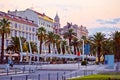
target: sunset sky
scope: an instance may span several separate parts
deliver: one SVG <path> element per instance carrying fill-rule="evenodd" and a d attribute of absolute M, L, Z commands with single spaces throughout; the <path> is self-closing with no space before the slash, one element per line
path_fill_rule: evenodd
<path fill-rule="evenodd" d="M 86 26 L 89 31 L 90 34 L 92 34 L 96 32 L 100 32 L 100 31 L 108 34 L 116 30 L 119 30 L 120 32 L 120 0 L 0 0 L 0 11 L 2 11 L 7 12 L 8 10 L 12 11 L 17 9 L 18 11 L 20 10 L 24 10 L 28 8 L 31 8 L 41 13 L 44 13 L 52 18 L 54 18 L 57 12 L 59 16 L 60 17 L 61 27 L 63 27 L 68 22 L 72 22 L 74 24 Z"/>

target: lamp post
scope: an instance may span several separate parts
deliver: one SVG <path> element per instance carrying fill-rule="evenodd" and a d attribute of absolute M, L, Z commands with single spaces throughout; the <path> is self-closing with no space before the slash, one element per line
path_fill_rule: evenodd
<path fill-rule="evenodd" d="M 82 61 L 83 60 L 84 61 L 84 41 L 85 40 L 81 39 L 83 42 L 83 46 L 82 44 L 83 49 L 82 47 L 83 51 L 82 50 L 83 53 L 82 52 L 83 55 Z"/>
<path fill-rule="evenodd" d="M 84 39 L 79 39 L 82 40 L 83 44 L 82 45 L 82 55 L 83 53 L 82 61 L 84 61 Z M 79 68 L 79 61 L 78 63 L 78 70 Z M 78 38 L 75 36 L 74 36 L 74 37 Z"/>
<path fill-rule="evenodd" d="M 81 38 L 82 42 L 82 48 L 83 46 L 82 50 L 83 58 L 82 56 L 82 61 L 84 61 L 84 40 L 82 39 Z M 80 62 L 78 60 L 78 70 L 80 67 Z"/>

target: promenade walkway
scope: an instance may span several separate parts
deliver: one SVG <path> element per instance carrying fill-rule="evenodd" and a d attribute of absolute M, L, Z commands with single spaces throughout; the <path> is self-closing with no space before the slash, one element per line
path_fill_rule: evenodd
<path fill-rule="evenodd" d="M 12 69 L 11 67 L 8 75 L 5 70 L 5 65 L 3 64 L 4 65 L 0 65 L 0 80 L 62 80 L 62 76 L 65 75 L 72 73 L 76 71 L 79 71 L 82 76 L 84 74 L 84 72 L 81 72 L 85 70 L 89 71 L 96 71 L 97 74 L 97 71 L 114 71 L 116 70 L 112 68 L 108 68 L 108 66 L 106 65 L 93 65 L 81 66 L 81 65 L 77 63 L 75 64 L 54 64 L 38 65 L 14 65 Z M 11 77 L 11 76 L 15 79 L 10 79 Z M 90 72 L 90 73 L 88 72 L 90 74 L 92 73 Z M 24 69 L 24 73 L 23 71 Z M 40 75 L 40 79 L 39 77 Z M 27 78 L 29 79 L 26 79 Z"/>

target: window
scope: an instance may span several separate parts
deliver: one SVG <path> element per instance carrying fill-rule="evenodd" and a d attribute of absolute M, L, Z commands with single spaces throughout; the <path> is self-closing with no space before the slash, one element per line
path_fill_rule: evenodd
<path fill-rule="evenodd" d="M 12 34 L 13 30 L 10 30 L 10 34 L 12 37 Z"/>
<path fill-rule="evenodd" d="M 31 31 L 31 27 L 29 27 L 29 31 Z"/>
<path fill-rule="evenodd" d="M 43 25 L 45 25 L 45 22 L 43 22 Z"/>
<path fill-rule="evenodd" d="M 15 31 L 13 29 L 12 34 L 13 38 L 14 37 L 14 33 Z"/>
<path fill-rule="evenodd" d="M 41 21 L 39 19 L 39 24 L 41 24 Z"/>
<path fill-rule="evenodd" d="M 22 37 L 24 37 L 24 32 L 22 32 Z"/>
<path fill-rule="evenodd" d="M 26 39 L 26 33 L 24 31 L 24 36 Z"/>
<path fill-rule="evenodd" d="M 22 30 L 24 30 L 24 26 L 22 26 Z"/>
<path fill-rule="evenodd" d="M 32 36 L 33 35 L 29 34 L 29 40 L 31 40 Z"/>
<path fill-rule="evenodd" d="M 32 36 L 32 40 L 34 41 L 34 33 Z"/>
<path fill-rule="evenodd" d="M 17 36 L 17 31 L 15 31 L 15 36 Z"/>
<path fill-rule="evenodd" d="M 43 25 L 42 21 L 41 24 L 42 25 Z"/>
<path fill-rule="evenodd" d="M 19 23 L 19 30 L 21 30 L 21 25 Z"/>
<path fill-rule="evenodd" d="M 17 28 L 17 23 L 15 23 L 15 28 Z"/>
<path fill-rule="evenodd" d="M 28 39 L 28 33 L 26 33 L 26 39 Z"/>
<path fill-rule="evenodd" d="M 32 32 L 35 32 L 35 28 L 32 28 Z"/>
<path fill-rule="evenodd" d="M 20 37 L 21 33 L 19 30 L 19 35 Z"/>
<path fill-rule="evenodd" d="M 50 27 L 50 25 L 47 26 Z"/>
<path fill-rule="evenodd" d="M 8 46 L 8 42 L 10 41 L 6 40 L 6 48 Z"/>
<path fill-rule="evenodd" d="M 26 31 L 28 31 L 28 27 L 26 25 Z"/>

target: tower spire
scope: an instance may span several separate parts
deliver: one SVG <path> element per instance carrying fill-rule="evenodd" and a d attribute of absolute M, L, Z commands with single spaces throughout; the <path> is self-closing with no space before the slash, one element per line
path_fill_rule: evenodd
<path fill-rule="evenodd" d="M 58 15 L 58 13 L 56 13 L 56 15 L 54 19 L 54 33 L 59 34 L 60 28 L 60 19 Z"/>

